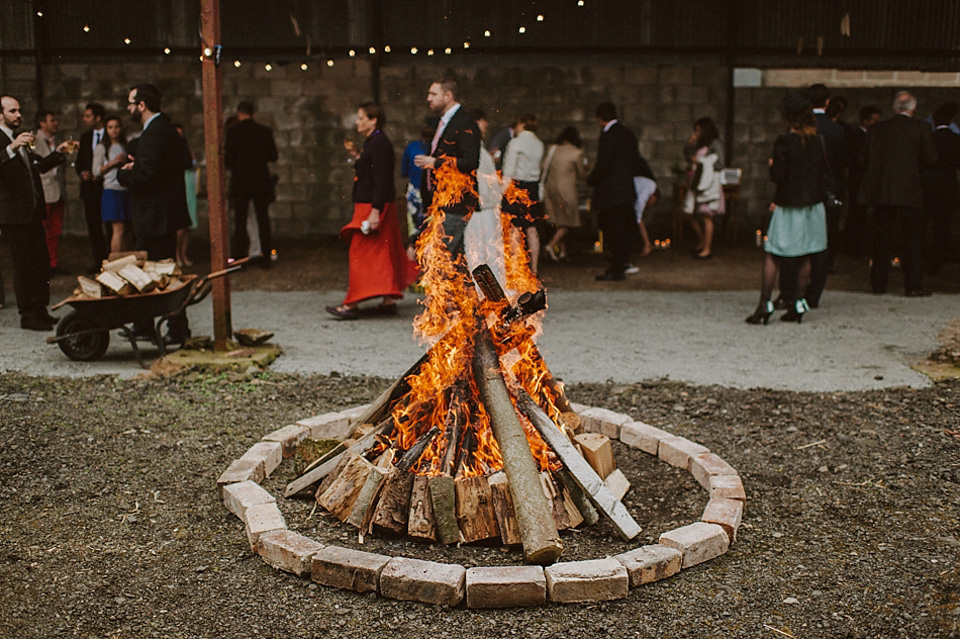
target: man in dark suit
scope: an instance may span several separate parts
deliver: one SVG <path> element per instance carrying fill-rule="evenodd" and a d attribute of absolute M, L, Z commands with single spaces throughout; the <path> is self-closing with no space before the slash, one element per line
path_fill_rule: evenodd
<path fill-rule="evenodd" d="M 898 236 L 898 224 L 904 241 L 905 251 L 901 258 L 905 281 L 905 292 L 908 297 L 928 296 L 922 285 L 923 218 L 922 213 L 922 173 L 936 161 L 936 152 L 933 146 L 929 124 L 912 118 L 918 102 L 910 92 L 903 91 L 897 94 L 893 104 L 894 118 L 876 124 L 869 132 L 867 172 L 859 195 L 860 203 L 873 207 L 874 237 L 871 272 L 871 287 L 874 294 L 884 294 L 887 289 L 893 238 Z"/>
<path fill-rule="evenodd" d="M 593 189 L 591 208 L 596 211 L 598 224 L 603 232 L 603 239 L 610 261 L 609 269 L 595 278 L 599 281 L 617 281 L 625 279 L 625 270 L 628 265 L 630 241 L 636 234 L 635 209 L 636 192 L 633 178 L 641 164 L 637 139 L 633 132 L 618 121 L 616 107 L 611 103 L 601 103 L 595 111 L 602 129 L 599 140 L 596 164 L 587 181 Z"/>
<path fill-rule="evenodd" d="M 429 154 L 414 156 L 415 165 L 424 169 L 421 188 L 425 210 L 429 210 L 437 187 L 435 171 L 442 167 L 451 167 L 459 173 L 469 176 L 474 193 L 464 193 L 458 202 L 444 206 L 445 219 L 443 225 L 444 232 L 448 237 L 447 248 L 455 259 L 464 253 L 464 232 L 467 221 L 478 205 L 476 171 L 479 165 L 481 139 L 478 124 L 459 103 L 460 84 L 454 79 L 446 78 L 431 84 L 427 98 L 429 108 L 441 118 L 432 140 Z"/>
<path fill-rule="evenodd" d="M 185 143 L 169 119 L 161 113 L 161 94 L 152 84 L 140 84 L 131 90 L 128 97 L 128 109 L 134 122 L 143 122 L 143 128 L 132 161 L 124 165 L 118 172 L 118 181 L 129 189 L 131 200 L 131 223 L 136 249 L 146 251 L 150 260 L 174 259 L 175 255 L 177 230 L 189 226 L 190 222 L 187 206 L 184 173 L 186 149 Z M 186 336 L 186 321 L 171 323 L 171 340 L 177 341 Z M 138 326 L 139 334 L 147 331 Z"/>
<path fill-rule="evenodd" d="M 926 219 L 924 227 L 931 226 L 931 241 L 925 253 L 925 264 L 927 272 L 937 274 L 950 255 L 950 223 L 957 205 L 957 172 L 960 167 L 960 136 L 949 128 L 960 108 L 957 102 L 947 102 L 939 107 L 933 114 L 933 122 L 935 129 L 932 134 L 932 141 L 937 154 L 937 162 L 924 173 L 924 198 Z"/>
<path fill-rule="evenodd" d="M 226 130 L 225 151 L 225 167 L 231 171 L 230 188 L 230 200 L 234 213 L 234 229 L 232 255 L 237 259 L 247 257 L 250 242 L 247 232 L 247 223 L 250 201 L 254 204 L 262 255 L 260 266 L 265 269 L 271 267 L 272 237 L 269 216 L 269 204 L 275 199 L 275 189 L 267 164 L 278 160 L 278 155 L 272 131 L 253 119 L 254 107 L 251 102 L 244 101 L 238 104 L 236 116 L 238 122 Z"/>
<path fill-rule="evenodd" d="M 846 139 L 848 159 L 847 190 L 847 215 L 844 227 L 844 246 L 846 253 L 855 257 L 863 257 L 869 254 L 868 227 L 867 221 L 868 209 L 857 200 L 866 173 L 868 132 L 871 127 L 880 121 L 881 112 L 878 106 L 869 105 L 861 109 L 859 116 L 859 126 L 851 130 Z"/>
<path fill-rule="evenodd" d="M 80 178 L 80 195 L 83 203 L 85 220 L 91 247 L 93 262 L 88 271 L 99 271 L 102 261 L 108 257 L 109 249 L 104 230 L 101 214 L 102 178 L 93 174 L 92 165 L 94 150 L 105 134 L 104 122 L 106 115 L 103 105 L 96 103 L 88 103 L 83 114 L 83 122 L 90 130 L 80 136 L 80 146 L 74 168 Z"/>
<path fill-rule="evenodd" d="M 23 124 L 19 101 L 4 94 L 0 99 L 0 185 L 0 229 L 7 242 L 13 267 L 14 287 L 22 329 L 50 331 L 56 321 L 46 310 L 50 298 L 49 283 L 49 257 L 43 224 L 46 209 L 40 174 L 62 164 L 66 160 L 63 156 L 67 143 L 61 143 L 56 150 L 42 158 L 30 152 L 28 148 L 34 144 L 34 136 L 29 132 L 13 133 Z"/>

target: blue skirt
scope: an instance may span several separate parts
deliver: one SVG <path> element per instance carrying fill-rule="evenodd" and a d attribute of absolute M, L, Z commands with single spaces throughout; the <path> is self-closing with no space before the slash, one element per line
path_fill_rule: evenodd
<path fill-rule="evenodd" d="M 124 190 L 104 189 L 102 194 L 101 205 L 101 217 L 104 222 L 123 222 L 129 220 L 130 200 L 128 191 Z"/>
<path fill-rule="evenodd" d="M 827 247 L 826 215 L 823 203 L 817 203 L 808 207 L 796 208 L 776 206 L 769 224 L 765 246 L 765 251 L 778 257 L 798 257 L 823 252 Z"/>

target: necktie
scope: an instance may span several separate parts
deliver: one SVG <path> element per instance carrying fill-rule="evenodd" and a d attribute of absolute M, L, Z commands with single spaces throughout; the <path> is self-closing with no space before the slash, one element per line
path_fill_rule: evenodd
<path fill-rule="evenodd" d="M 101 132 L 99 131 L 95 131 L 94 134 L 94 148 L 99 144 L 101 136 Z"/>
<path fill-rule="evenodd" d="M 435 152 L 445 127 L 445 124 L 441 119 L 438 123 L 436 131 L 431 144 L 431 155 Z M 434 189 L 433 169 L 427 169 L 427 187 L 430 192 Z"/>

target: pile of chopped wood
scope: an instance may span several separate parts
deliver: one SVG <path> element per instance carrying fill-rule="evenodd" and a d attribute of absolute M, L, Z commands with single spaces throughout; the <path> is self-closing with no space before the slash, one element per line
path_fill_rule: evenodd
<path fill-rule="evenodd" d="M 74 292 L 74 296 L 89 299 L 98 299 L 109 297 L 162 292 L 172 285 L 176 287 L 182 284 L 180 267 L 172 260 L 149 261 L 145 251 L 122 253 L 111 253 L 108 259 L 103 261 L 101 270 L 95 277 L 78 276 L 78 287 Z"/>

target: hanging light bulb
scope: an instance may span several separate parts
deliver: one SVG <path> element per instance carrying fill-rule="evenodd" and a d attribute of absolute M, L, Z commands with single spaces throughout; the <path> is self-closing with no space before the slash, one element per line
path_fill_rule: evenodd
<path fill-rule="evenodd" d="M 165 55 L 169 55 L 171 54 L 171 50 L 169 47 L 165 47 L 164 50 L 163 49 Z"/>
<path fill-rule="evenodd" d="M 450 55 L 452 52 L 452 48 L 448 47 L 446 47 L 444 51 L 445 54 Z"/>
<path fill-rule="evenodd" d="M 308 70 L 308 66 L 306 62 L 305 62 L 301 64 L 300 67 L 302 71 L 306 71 Z"/>
<path fill-rule="evenodd" d="M 44 15 L 42 11 L 37 11 L 37 16 L 39 17 L 43 17 L 43 15 Z"/>
<path fill-rule="evenodd" d="M 126 45 L 130 45 L 131 43 L 131 42 L 130 38 L 124 38 L 124 42 Z"/>
<path fill-rule="evenodd" d="M 485 30 L 483 35 L 485 36 L 483 37 L 491 37 L 491 31 L 489 30 Z"/>
<path fill-rule="evenodd" d="M 233 64 L 235 68 L 239 68 L 241 66 L 241 62 L 238 58 L 237 60 L 235 60 Z"/>
<path fill-rule="evenodd" d="M 412 53 L 410 54 L 416 55 L 418 52 L 418 48 L 416 47 L 411 47 L 410 52 Z"/>
<path fill-rule="evenodd" d="M 270 63 L 266 63 L 264 69 L 269 72 L 272 71 L 273 68 L 271 64 Z"/>
<path fill-rule="evenodd" d="M 469 41 L 465 41 L 463 44 L 463 48 L 465 49 L 469 49 L 470 47 L 470 43 Z"/>
<path fill-rule="evenodd" d="M 83 30 L 85 33 L 89 33 L 90 32 L 90 28 L 89 25 L 85 25 L 83 28 Z"/>
<path fill-rule="evenodd" d="M 585 4 L 584 0 L 579 0 L 578 2 L 578 6 L 582 7 L 586 5 Z"/>
<path fill-rule="evenodd" d="M 372 46 L 368 49 L 369 54 L 372 55 L 376 54 L 376 48 Z"/>
<path fill-rule="evenodd" d="M 544 17 L 543 14 L 538 14 L 536 19 L 537 19 L 538 22 L 542 22 L 544 21 Z"/>
<path fill-rule="evenodd" d="M 385 45 L 384 47 L 384 51 L 385 53 L 389 53 L 391 52 L 391 48 L 389 45 Z"/>
<path fill-rule="evenodd" d="M 523 34 L 527 31 L 526 30 L 525 26 L 520 26 L 518 30 L 519 34 Z"/>
<path fill-rule="evenodd" d="M 333 67 L 334 65 L 334 60 L 332 59 L 328 59 L 326 64 L 327 64 L 328 67 Z"/>
<path fill-rule="evenodd" d="M 350 57 L 355 57 L 356 53 L 354 49 L 350 49 L 348 53 Z"/>
<path fill-rule="evenodd" d="M 434 55 L 434 51 L 433 49 L 429 49 L 427 52 L 428 57 L 429 56 L 433 56 Z"/>
<path fill-rule="evenodd" d="M 213 53 L 212 49 L 208 47 L 205 47 L 203 51 L 204 56 L 209 57 L 211 57 Z"/>

